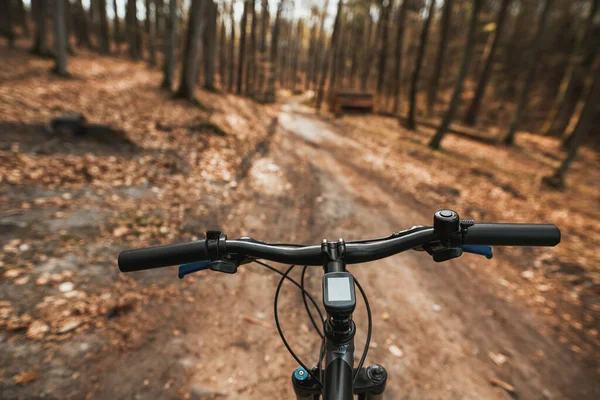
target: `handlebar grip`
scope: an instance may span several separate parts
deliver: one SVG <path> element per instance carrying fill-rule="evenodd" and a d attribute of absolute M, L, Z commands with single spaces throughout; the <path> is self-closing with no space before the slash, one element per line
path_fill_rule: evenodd
<path fill-rule="evenodd" d="M 516 246 L 554 246 L 560 243 L 561 234 L 559 228 L 552 224 L 540 224 L 488 223 L 478 223 L 468 228 L 463 244 L 468 245 Z"/>
<path fill-rule="evenodd" d="M 124 251 L 119 254 L 118 261 L 118 265 L 121 272 L 130 272 L 176 265 L 190 263 L 208 258 L 205 241 L 199 241 L 177 244 L 160 246 Z"/>

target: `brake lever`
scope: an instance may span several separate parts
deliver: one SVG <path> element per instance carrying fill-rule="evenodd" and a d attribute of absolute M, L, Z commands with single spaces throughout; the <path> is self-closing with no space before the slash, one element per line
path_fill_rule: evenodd
<path fill-rule="evenodd" d="M 491 246 L 481 245 L 464 245 L 462 248 L 464 252 L 481 255 L 486 257 L 487 259 L 491 259 L 493 256 L 493 251 Z"/>

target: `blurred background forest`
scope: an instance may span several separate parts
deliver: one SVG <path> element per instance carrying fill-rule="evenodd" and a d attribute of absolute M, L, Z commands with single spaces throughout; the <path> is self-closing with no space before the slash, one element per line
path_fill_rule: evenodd
<path fill-rule="evenodd" d="M 419 254 L 398 256 L 398 266 L 377 274 L 369 267 L 352 269 L 374 301 L 375 328 L 368 361 L 382 363 L 390 372 L 389 398 L 600 398 L 600 254 L 600 162 L 599 151 L 600 99 L 600 0 L 585 0 L 0 0 L 0 283 L 0 398 L 205 398 L 293 398 L 289 375 L 295 365 L 276 335 L 271 312 L 277 277 L 249 267 L 232 277 L 203 275 L 175 282 L 175 271 L 155 271 L 129 275 L 118 274 L 116 256 L 123 249 L 195 240 L 210 228 L 270 241 L 316 243 L 323 237 L 365 238 L 430 222 L 432 212 L 448 207 L 475 221 L 553 223 L 561 227 L 562 243 L 555 248 L 499 248 L 489 262 L 465 257 L 440 266 Z M 281 317 L 284 325 L 300 333 L 291 342 L 310 360 L 319 341 L 308 339 L 308 322 L 294 311 Z M 315 272 L 306 277 L 309 290 L 319 292 L 320 276 Z M 293 310 L 302 306 L 301 296 L 288 296 L 283 304 Z M 361 324 L 356 340 L 363 343 L 365 331 Z M 244 328 L 232 333 L 230 320 Z"/>

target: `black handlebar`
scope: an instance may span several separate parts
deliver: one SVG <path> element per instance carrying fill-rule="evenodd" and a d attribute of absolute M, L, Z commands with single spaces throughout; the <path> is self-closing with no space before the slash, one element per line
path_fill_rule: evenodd
<path fill-rule="evenodd" d="M 454 236 L 460 241 L 457 245 L 531 246 L 556 246 L 560 241 L 560 230 L 553 224 L 495 224 L 481 223 L 469 227 L 463 232 L 458 233 Z M 197 241 L 187 243 L 153 247 L 121 252 L 118 259 L 119 269 L 123 272 L 129 272 L 195 262 L 208 259 L 207 241 Z M 348 265 L 378 260 L 408 250 L 435 242 L 440 239 L 432 227 L 419 227 L 389 238 L 365 243 L 346 243 L 344 260 Z M 323 265 L 323 254 L 321 245 L 298 247 L 275 246 L 260 242 L 245 240 L 225 240 L 223 246 L 224 253 L 219 256 L 238 255 L 250 258 L 261 258 L 276 262 L 303 265 Z"/>
<path fill-rule="evenodd" d="M 118 259 L 119 269 L 123 272 L 130 272 L 164 267 L 181 264 L 190 263 L 208 258 L 206 249 L 205 240 L 169 245 L 151 247 L 124 251 L 119 254 Z"/>
<path fill-rule="evenodd" d="M 560 241 L 561 236 L 558 227 L 552 224 L 526 224 L 478 223 L 468 228 L 463 244 L 468 245 L 514 246 L 556 246 Z"/>

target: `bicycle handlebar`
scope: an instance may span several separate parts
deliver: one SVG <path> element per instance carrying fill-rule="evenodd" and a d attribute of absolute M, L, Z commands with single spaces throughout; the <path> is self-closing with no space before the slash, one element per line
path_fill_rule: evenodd
<path fill-rule="evenodd" d="M 503 223 L 479 223 L 469 227 L 462 244 L 469 245 L 511 246 L 554 246 L 558 244 L 561 238 L 560 231 L 556 225 L 550 224 L 525 224 Z"/>
<path fill-rule="evenodd" d="M 556 246 L 560 241 L 560 230 L 553 224 L 499 224 L 483 223 L 473 225 L 454 235 L 458 247 L 465 245 L 535 246 Z M 216 261 L 215 256 L 209 255 L 208 240 L 123 251 L 118 258 L 119 268 L 123 273 L 189 263 L 209 259 Z M 346 243 L 344 259 L 347 264 L 355 264 L 378 260 L 408 250 L 439 241 L 440 237 L 432 227 L 423 227 L 407 231 L 401 235 L 367 243 Z M 250 258 L 261 258 L 276 262 L 303 265 L 322 265 L 323 259 L 322 246 L 318 245 L 299 247 L 276 246 L 242 239 L 243 240 L 225 240 L 219 253 L 219 258 L 226 258 L 232 255 L 237 255 Z"/>

